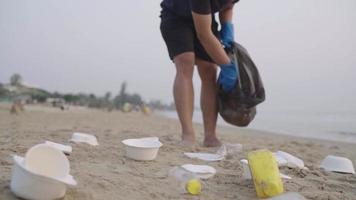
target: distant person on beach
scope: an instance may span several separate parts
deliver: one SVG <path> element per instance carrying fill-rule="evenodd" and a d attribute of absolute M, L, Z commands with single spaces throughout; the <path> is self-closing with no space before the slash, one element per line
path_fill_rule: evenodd
<path fill-rule="evenodd" d="M 160 27 L 162 35 L 167 47 L 170 58 L 174 63 L 176 67 L 176 73 L 173 90 L 175 103 L 182 129 L 182 138 L 183 144 L 190 146 L 195 147 L 196 143 L 192 120 L 194 105 L 194 95 L 192 78 L 195 64 L 197 66 L 201 82 L 201 107 L 203 116 L 205 140 L 204 141 L 204 146 L 211 147 L 222 145 L 216 135 L 217 109 L 217 103 L 216 99 L 217 87 L 216 80 L 217 66 L 219 66 L 221 71 L 218 79 L 218 83 L 225 91 L 229 91 L 234 88 L 236 81 L 236 73 L 235 63 L 233 63 L 224 51 L 224 47 L 230 48 L 234 40 L 234 36 L 232 20 L 233 12 L 233 5 L 239 0 L 163 0 L 161 4 L 161 23 Z M 214 13 L 219 13 L 219 19 L 221 26 L 220 32 L 218 29 L 218 24 L 215 19 Z"/>

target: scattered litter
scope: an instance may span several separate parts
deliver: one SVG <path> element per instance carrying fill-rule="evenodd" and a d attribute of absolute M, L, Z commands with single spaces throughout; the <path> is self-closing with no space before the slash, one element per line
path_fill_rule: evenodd
<path fill-rule="evenodd" d="M 322 168 L 326 170 L 327 171 L 331 171 L 335 172 L 346 173 L 355 174 L 355 172 L 352 161 L 349 159 L 344 157 L 340 157 L 331 155 L 328 155 L 321 163 L 320 168 Z"/>
<path fill-rule="evenodd" d="M 68 145 L 65 145 L 49 141 L 45 141 L 45 145 L 46 144 L 55 148 L 61 151 L 66 154 L 70 154 L 72 151 L 72 147 Z"/>
<path fill-rule="evenodd" d="M 173 182 L 175 186 L 175 188 L 178 188 L 180 192 L 181 193 L 185 194 L 198 195 L 200 194 L 202 189 L 202 185 L 199 177 L 194 173 L 186 170 L 181 167 L 178 166 L 171 168 L 168 174 L 170 178 L 171 182 Z"/>
<path fill-rule="evenodd" d="M 146 161 L 155 159 L 158 153 L 159 148 L 163 145 L 162 144 L 157 137 L 145 137 L 147 138 L 129 139 L 123 140 L 122 142 L 125 146 L 126 153 L 126 157 L 136 160 Z"/>
<path fill-rule="evenodd" d="M 232 155 L 242 151 L 242 145 L 237 143 L 238 144 L 224 143 L 218 150 L 216 153 L 224 156 L 224 157 L 228 155 Z"/>
<path fill-rule="evenodd" d="M 252 179 L 250 169 L 248 164 L 248 160 L 244 159 L 240 160 L 240 161 L 243 167 L 243 175 L 244 179 L 248 180 L 251 179 Z M 280 173 L 280 177 L 283 179 L 293 179 L 290 176 Z"/>
<path fill-rule="evenodd" d="M 280 166 L 287 166 L 288 162 L 284 157 L 279 154 L 275 153 L 274 154 L 275 156 L 279 167 Z"/>
<path fill-rule="evenodd" d="M 251 179 L 252 179 L 251 172 L 249 168 L 248 161 L 249 160 L 243 159 L 239 161 L 242 163 L 243 169 L 243 175 L 244 179 L 248 180 Z"/>
<path fill-rule="evenodd" d="M 69 140 L 76 143 L 86 143 L 94 146 L 98 145 L 97 138 L 93 135 L 85 133 L 81 133 L 78 132 L 74 133 L 73 132 L 72 138 Z"/>
<path fill-rule="evenodd" d="M 253 151 L 248 153 L 248 160 L 249 166 L 255 187 L 256 193 L 259 198 L 267 198 L 276 196 L 282 194 L 284 190 L 283 183 L 279 171 L 277 162 L 275 157 L 273 153 L 267 150 L 259 150 Z"/>
<path fill-rule="evenodd" d="M 66 192 L 66 185 L 71 186 L 77 185 L 77 183 L 71 175 L 69 174 L 70 168 L 69 162 L 66 156 L 59 150 L 46 144 L 39 144 L 29 149 L 24 157 L 17 156 L 13 156 L 14 164 L 12 171 L 12 176 L 10 186 L 11 190 L 16 196 L 27 199 L 50 199 L 48 200 L 63 198 Z"/>
<path fill-rule="evenodd" d="M 275 153 L 274 154 L 279 165 L 280 166 L 287 166 L 291 168 L 294 168 L 307 169 L 304 165 L 304 164 L 303 160 L 288 153 L 283 151 L 278 151 Z"/>
<path fill-rule="evenodd" d="M 219 154 L 205 153 L 185 153 L 183 154 L 190 158 L 195 158 L 206 161 L 219 161 L 224 159 L 224 156 Z"/>
<path fill-rule="evenodd" d="M 210 166 L 206 165 L 201 165 L 185 164 L 186 165 L 182 165 L 181 167 L 186 170 L 196 174 L 199 178 L 203 179 L 207 179 L 215 175 L 216 173 L 216 169 Z"/>
<path fill-rule="evenodd" d="M 287 192 L 289 193 L 285 193 L 281 195 L 271 198 L 266 199 L 268 200 L 306 200 L 306 198 L 300 194 L 296 192 Z"/>
<path fill-rule="evenodd" d="M 242 149 L 242 145 L 240 144 L 233 144 L 228 143 L 224 144 L 219 148 L 215 154 L 213 153 L 191 153 L 193 152 L 187 153 L 185 153 L 183 154 L 190 158 L 195 158 L 206 161 L 218 161 L 222 160 L 228 155 L 232 155 L 237 153 L 241 151 Z"/>
<path fill-rule="evenodd" d="M 293 179 L 291 177 L 282 173 L 280 173 L 281 178 L 284 179 Z"/>

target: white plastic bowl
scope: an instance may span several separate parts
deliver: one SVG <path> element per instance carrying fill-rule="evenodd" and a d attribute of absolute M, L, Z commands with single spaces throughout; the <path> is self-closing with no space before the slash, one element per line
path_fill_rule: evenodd
<path fill-rule="evenodd" d="M 97 138 L 93 135 L 88 134 L 84 133 L 80 133 L 77 132 L 73 133 L 72 138 L 69 140 L 76 143 L 86 143 L 94 146 L 98 145 L 98 143 Z"/>
<path fill-rule="evenodd" d="M 71 175 L 69 175 L 69 162 L 63 153 L 59 150 L 45 144 L 40 144 L 33 147 L 26 153 L 26 157 L 14 156 L 14 165 L 12 171 L 12 175 L 10 187 L 12 192 L 17 196 L 27 199 L 42 200 L 49 200 L 61 198 L 65 195 L 66 189 L 66 185 L 71 185 L 73 186 L 77 184 Z"/>
<path fill-rule="evenodd" d="M 162 144 L 157 137 L 149 137 L 149 138 L 129 139 L 124 140 L 121 142 L 125 145 L 126 157 L 130 158 L 135 160 L 144 161 L 154 160 L 156 157 L 158 153 L 159 148 L 163 145 Z"/>
<path fill-rule="evenodd" d="M 25 199 L 40 200 L 47 200 L 58 199 L 64 197 L 66 190 L 66 185 L 63 183 L 50 178 L 33 173 L 24 167 L 24 157 L 14 156 L 14 165 L 12 169 L 12 176 L 10 186 L 11 191 L 17 196 Z"/>
<path fill-rule="evenodd" d="M 332 155 L 328 155 L 321 163 L 320 168 L 322 168 L 326 170 L 327 171 L 331 171 L 344 173 L 348 173 L 355 174 L 355 172 L 352 161 L 347 158 L 343 157 L 334 156 Z"/>

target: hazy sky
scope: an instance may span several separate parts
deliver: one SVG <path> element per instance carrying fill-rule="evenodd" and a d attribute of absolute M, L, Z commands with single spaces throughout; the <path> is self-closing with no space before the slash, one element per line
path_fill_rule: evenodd
<path fill-rule="evenodd" d="M 12 73 L 20 73 L 27 83 L 45 88 L 51 91 L 70 92 L 91 92 L 100 95 L 110 91 L 116 94 L 119 90 L 122 81 L 128 81 L 128 92 L 136 92 L 142 95 L 145 100 L 162 99 L 166 102 L 172 102 L 172 86 L 175 70 L 169 58 L 159 30 L 159 0 L 142 0 L 134 1 L 114 0 L 97 1 L 87 0 L 38 0 L 34 1 L 12 0 L 0 0 L 0 82 L 7 82 Z M 307 105 L 312 107 L 345 106 L 356 106 L 356 0 L 272 0 L 268 1 L 254 0 L 242 0 L 235 7 L 234 23 L 236 28 L 235 38 L 247 48 L 260 70 L 267 92 L 266 108 L 286 107 L 292 104 L 298 109 Z M 194 77 L 197 101 L 200 83 L 197 75 Z"/>

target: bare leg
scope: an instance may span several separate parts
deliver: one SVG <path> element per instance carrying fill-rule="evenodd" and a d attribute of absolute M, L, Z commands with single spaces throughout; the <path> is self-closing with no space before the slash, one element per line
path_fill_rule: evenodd
<path fill-rule="evenodd" d="M 174 83 L 174 87 L 173 90 L 175 103 L 179 119 L 181 124 L 182 130 L 182 138 L 183 144 L 188 145 L 195 148 L 195 137 L 192 120 L 194 105 L 194 97 L 193 84 L 192 80 L 194 68 L 194 63 L 195 57 L 193 52 L 186 52 L 188 53 L 183 53 L 179 55 L 174 58 L 174 62 L 176 66 L 176 75 Z"/>
<path fill-rule="evenodd" d="M 216 135 L 217 111 L 217 106 L 216 95 L 217 91 L 216 80 L 217 67 L 215 64 L 196 58 L 196 63 L 198 67 L 198 71 L 201 79 L 201 98 L 200 100 L 203 117 L 205 138 L 204 141 L 204 146 L 213 147 L 220 146 L 221 144 Z"/>

